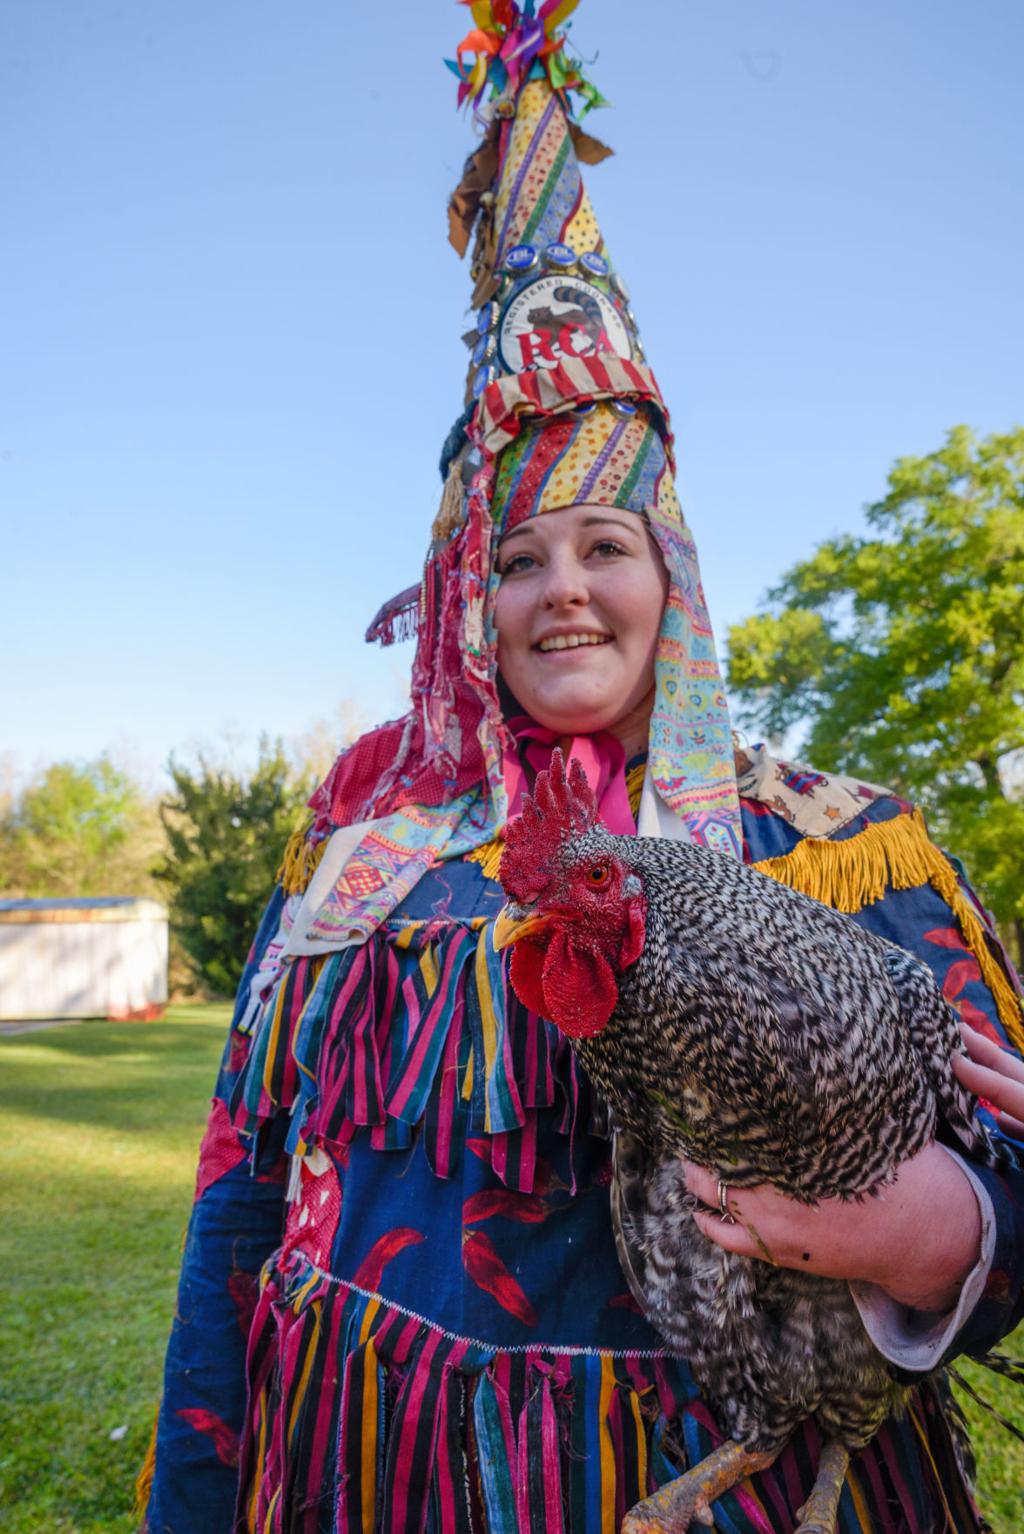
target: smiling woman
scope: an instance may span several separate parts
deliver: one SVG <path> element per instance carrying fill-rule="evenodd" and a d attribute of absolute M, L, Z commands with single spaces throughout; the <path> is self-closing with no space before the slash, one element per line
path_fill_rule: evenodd
<path fill-rule="evenodd" d="M 509 983 L 496 870 L 508 825 L 560 741 L 604 826 L 677 856 L 684 842 L 734 868 L 741 859 L 813 893 L 925 958 L 944 980 L 957 947 L 973 951 L 949 970 L 970 992 L 971 1015 L 995 1035 L 1019 1013 L 1010 979 L 957 872 L 929 842 L 910 807 L 883 791 L 774 762 L 763 748 L 736 755 L 694 547 L 676 498 L 668 416 L 581 179 L 577 154 L 601 151 L 566 120 L 567 90 L 588 90 L 559 46 L 558 21 L 572 5 L 528 6 L 474 5 L 476 64 L 462 81 L 490 122 L 449 208 L 453 241 L 462 253 L 477 225 L 470 402 L 445 444 L 443 494 L 420 590 L 385 605 L 373 631 L 386 639 L 408 624 L 417 631 L 409 714 L 366 735 L 341 755 L 311 802 L 311 822 L 291 843 L 244 975 L 205 1138 L 168 1356 L 146 1517 L 151 1534 L 424 1534 L 615 1534 L 630 1508 L 721 1444 L 729 1418 L 632 1298 L 619 1261 L 610 1197 L 614 1174 L 606 1113 L 556 1021 L 603 1026 L 616 999 L 610 964 L 637 964 L 645 939 L 642 891 L 598 864 L 588 868 L 588 899 L 623 897 L 623 919 L 601 929 L 600 956 L 565 939 L 563 964 L 546 950 L 522 1002 Z M 890 1418 L 852 1460 L 835 1516 L 841 1534 L 981 1528 L 932 1369 L 942 1355 L 985 1346 L 1012 1325 L 1022 1286 L 1024 1187 L 1017 1191 L 935 1148 L 943 1179 L 913 1179 L 913 1220 L 877 1222 L 880 1199 L 832 1210 L 816 1223 L 790 1198 L 771 1206 L 773 1239 L 810 1273 L 856 1277 L 880 1370 L 897 1367 L 911 1383 L 904 1416 Z M 726 1443 L 712 1516 L 734 1534 L 793 1534 L 820 1463 L 814 1399 L 798 1399 L 802 1422 L 775 1458 Z M 717 1249 L 747 1234 L 708 1211 L 688 1223 L 710 1268 Z M 543 830 L 525 815 L 516 834 L 523 892 L 542 863 Z M 723 1090 L 714 1074 L 693 1088 L 697 1104 Z M 906 1299 L 946 1314 L 907 1316 Z"/>
<path fill-rule="evenodd" d="M 654 688 L 654 659 L 668 587 L 666 567 L 644 521 L 633 513 L 586 505 L 566 508 L 523 522 L 506 533 L 498 546 L 497 568 L 500 580 L 495 607 L 498 670 L 524 714 L 564 736 L 608 730 L 623 742 L 627 759 L 646 745 Z"/>

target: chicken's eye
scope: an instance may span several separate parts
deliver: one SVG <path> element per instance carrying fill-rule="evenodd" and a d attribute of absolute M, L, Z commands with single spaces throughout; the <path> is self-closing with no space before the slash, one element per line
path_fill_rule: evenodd
<path fill-rule="evenodd" d="M 611 869 L 606 865 L 593 865 L 587 871 L 586 877 L 589 885 L 593 888 L 598 889 L 606 887 L 611 878 Z"/>

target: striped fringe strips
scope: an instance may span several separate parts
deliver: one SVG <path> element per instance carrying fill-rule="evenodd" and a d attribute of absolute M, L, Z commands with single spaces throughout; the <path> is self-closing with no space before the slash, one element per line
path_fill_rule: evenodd
<path fill-rule="evenodd" d="M 251 1137 L 281 1109 L 292 1114 L 287 1150 L 301 1156 L 318 1144 L 340 1148 L 366 1127 L 375 1150 L 403 1149 L 411 1145 L 415 1126 L 421 1125 L 425 1154 L 437 1177 L 456 1174 L 467 1135 L 485 1134 L 491 1166 L 506 1186 L 521 1192 L 534 1192 L 539 1112 L 554 1108 L 556 1130 L 568 1137 L 572 1191 L 588 1182 L 586 1135 L 594 1124 L 592 1099 L 565 1036 L 520 1004 L 507 982 L 506 955 L 494 953 L 490 925 L 478 917 L 466 925 L 417 922 L 391 933 L 381 929 L 364 946 L 290 962 L 273 990 L 256 1025 L 248 1058 L 235 1082 L 229 1107 L 235 1128 Z"/>
<path fill-rule="evenodd" d="M 723 1440 L 684 1363 L 662 1356 L 533 1348 L 510 1354 L 446 1333 L 374 1296 L 332 1279 L 295 1252 L 268 1264 L 251 1334 L 247 1415 L 241 1444 L 238 1528 L 258 1534 L 430 1534 L 615 1534 L 630 1507 L 712 1451 Z M 840 1504 L 838 1534 L 923 1534 L 979 1529 L 978 1516 L 963 1483 L 933 1381 L 913 1393 L 903 1419 L 889 1421 L 852 1462 Z M 736 1486 L 716 1502 L 716 1528 L 726 1534 L 789 1534 L 814 1481 L 821 1450 L 819 1433 L 811 1421 L 801 1427 L 771 1470 Z"/>
<path fill-rule="evenodd" d="M 854 913 L 883 897 L 888 885 L 901 891 L 929 884 L 950 906 L 968 948 L 977 960 L 983 978 L 995 1000 L 1001 1021 L 1013 1046 L 1024 1051 L 1024 1027 L 1020 1000 L 990 947 L 983 924 L 960 886 L 955 869 L 929 838 L 921 812 L 915 809 L 912 813 L 869 825 L 850 839 L 837 841 L 807 837 L 788 854 L 753 864 L 757 870 L 843 913 Z"/>
<path fill-rule="evenodd" d="M 500 838 L 474 850 L 467 855 L 467 861 L 479 864 L 485 878 L 496 881 L 499 877 L 500 862 L 504 847 L 504 840 Z M 635 820 L 639 810 L 639 805 L 646 769 L 646 762 L 640 762 L 626 773 L 626 785 L 630 806 Z"/>
<path fill-rule="evenodd" d="M 956 1534 L 981 1528 L 979 1515 L 961 1474 L 957 1450 L 944 1417 L 938 1384 L 932 1379 L 910 1394 L 904 1418 L 885 1422 L 867 1447 L 851 1459 L 840 1501 L 837 1534 Z M 793 1529 L 794 1512 L 803 1504 L 814 1481 L 824 1443 L 812 1418 L 801 1423 L 772 1469 L 737 1485 L 715 1501 L 715 1528 L 725 1534 L 775 1534 Z M 695 1400 L 686 1409 L 680 1422 L 687 1461 L 692 1465 L 708 1455 L 724 1441 L 705 1403 Z"/>
<path fill-rule="evenodd" d="M 278 1266 L 268 1265 L 251 1333 L 247 1417 L 241 1445 L 239 1527 L 255 1534 L 421 1534 L 429 1526 L 433 1534 L 566 1534 L 573 1529 L 615 1534 L 628 1508 L 657 1488 L 647 1447 L 652 1424 L 661 1414 L 675 1418 L 696 1395 L 687 1366 L 662 1358 L 537 1350 L 510 1355 L 440 1331 L 421 1320 L 329 1278 L 294 1252 Z M 673 1477 L 682 1467 L 661 1457 Z"/>

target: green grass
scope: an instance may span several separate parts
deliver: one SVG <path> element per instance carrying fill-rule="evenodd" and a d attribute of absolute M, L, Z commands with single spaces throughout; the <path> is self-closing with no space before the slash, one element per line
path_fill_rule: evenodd
<path fill-rule="evenodd" d="M 1020 1534 L 1024 1527 L 1024 1444 L 1017 1440 L 989 1414 L 961 1391 L 956 1391 L 967 1419 L 978 1464 L 978 1497 L 981 1508 L 996 1534 Z M 1024 1431 L 1024 1387 L 1006 1380 L 966 1359 L 960 1359 L 955 1368 L 986 1401 L 1019 1429 Z M 998 1351 L 1024 1361 L 1024 1329 L 1023 1325 L 1000 1344 Z"/>
<path fill-rule="evenodd" d="M 181 1240 L 191 1203 L 196 1152 L 229 1014 L 225 1006 L 172 1007 L 163 1023 L 118 1025 L 99 1022 L 0 1039 L 0 1481 L 0 1528 L 8 1534 L 130 1534 L 133 1481 L 146 1449 L 159 1392 L 163 1350 L 173 1307 Z M 981 1469 L 979 1497 L 996 1534 L 1019 1534 L 1024 1527 L 1024 1448 L 969 1400 L 966 1405 Z M 1005 1416 L 1024 1424 L 1024 1390 L 966 1363 L 963 1373 Z M 1024 1333 L 1005 1349 L 1024 1358 Z M 112 1441 L 109 1433 L 125 1425 L 126 1436 Z"/>
<path fill-rule="evenodd" d="M 163 1023 L 109 1024 L 102 1021 L 0 1039 L 0 1528 L 13 1534 L 127 1534 L 136 1526 L 131 1511 L 134 1480 L 148 1445 L 175 1293 L 181 1241 L 191 1205 L 197 1149 L 228 1020 L 227 1006 L 173 1007 Z M 112 1442 L 110 1433 L 125 1425 L 128 1433 Z"/>

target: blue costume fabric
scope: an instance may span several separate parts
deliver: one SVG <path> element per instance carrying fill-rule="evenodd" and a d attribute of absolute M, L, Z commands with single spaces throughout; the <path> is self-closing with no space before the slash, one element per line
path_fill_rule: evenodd
<path fill-rule="evenodd" d="M 684 1361 L 671 1356 L 631 1299 L 617 1261 L 609 1212 L 609 1148 L 591 1092 L 563 1036 L 518 1004 L 488 938 L 503 895 L 478 862 L 463 860 L 435 868 L 365 946 L 286 964 L 252 1034 L 240 1033 L 253 974 L 279 927 L 285 895 L 275 892 L 254 944 L 212 1103 L 166 1366 L 147 1534 L 228 1534 L 233 1529 L 321 1534 L 551 1530 L 613 1534 L 630 1505 L 722 1441 Z M 910 1407 L 853 1460 L 840 1505 L 839 1534 L 980 1529 L 939 1379 L 917 1386 Z M 948 901 L 925 883 L 886 891 L 849 918 L 915 953 L 974 1024 L 1003 1039 L 997 1006 Z M 992 1348 L 1024 1313 L 1024 1174 L 976 1169 L 996 1211 L 996 1255 L 984 1293 L 948 1355 Z M 820 1442 L 809 1424 L 772 1467 L 715 1502 L 715 1528 L 735 1534 L 788 1534 L 813 1482 Z M 784 800 L 740 785 L 745 861 L 789 856 L 804 838 L 791 804 L 813 796 L 820 776 L 787 772 Z M 877 791 L 833 835 L 845 841 L 909 813 L 907 804 Z"/>

